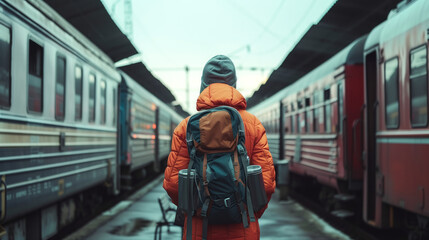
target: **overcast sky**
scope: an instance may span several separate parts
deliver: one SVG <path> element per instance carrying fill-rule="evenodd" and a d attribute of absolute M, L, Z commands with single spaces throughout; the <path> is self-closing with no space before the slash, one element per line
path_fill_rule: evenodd
<path fill-rule="evenodd" d="M 206 62 L 212 57 L 218 54 L 223 54 L 229 56 L 235 64 L 237 71 L 237 88 L 246 98 L 251 97 L 261 84 L 265 82 L 274 69 L 278 68 L 288 54 L 312 24 L 316 24 L 336 0 L 210 0 L 132 0 L 132 31 L 131 40 L 141 55 L 141 60 L 151 72 L 171 90 L 177 101 L 186 110 L 191 113 L 196 112 L 196 100 L 199 94 L 202 70 Z M 101 0 L 119 27 L 126 33 L 124 13 L 124 0 Z M 186 84 L 189 79 L 189 104 L 187 101 Z M 185 66 L 189 66 L 189 74 L 185 70 Z"/>

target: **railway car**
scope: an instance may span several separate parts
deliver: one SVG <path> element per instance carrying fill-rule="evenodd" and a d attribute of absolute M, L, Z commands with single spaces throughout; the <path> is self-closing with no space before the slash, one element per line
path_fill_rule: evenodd
<path fill-rule="evenodd" d="M 68 214 L 70 209 L 77 207 L 85 202 L 65 201 L 69 197 L 97 185 L 107 185 L 112 192 L 118 192 L 116 175 L 117 171 L 116 157 L 117 153 L 117 103 L 116 99 L 120 75 L 105 55 L 96 48 L 88 49 L 84 40 L 78 42 L 73 37 L 26 2 L 20 1 L 0 2 L 0 132 L 0 174 L 1 178 L 0 219 L 2 223 L 19 218 L 17 226 L 27 229 L 25 234 L 39 236 L 43 239 L 50 237 L 69 222 L 74 220 L 74 216 Z"/>
<path fill-rule="evenodd" d="M 401 227 L 410 226 L 418 230 L 409 235 L 414 239 L 418 239 L 426 229 L 425 239 L 428 239 L 429 219 L 429 176 L 426 172 L 429 168 L 428 156 L 429 152 L 428 105 L 428 54 L 429 24 L 429 1 L 413 1 L 391 12 L 389 18 L 371 32 L 365 45 L 365 92 L 363 145 L 364 181 L 364 220 L 371 225 L 379 227 Z"/>
<path fill-rule="evenodd" d="M 352 155 L 353 140 L 352 135 L 355 130 L 356 120 L 360 119 L 360 107 L 363 103 L 363 49 L 366 37 L 362 37 L 351 44 L 346 48 L 325 63 L 275 95 L 270 99 L 249 110 L 257 115 L 266 128 L 270 150 L 273 154 L 273 159 L 289 159 L 289 167 L 292 177 L 304 176 L 316 180 L 329 188 L 322 190 L 330 192 L 332 196 L 336 194 L 350 195 L 362 188 L 362 167 L 360 159 Z"/>
<path fill-rule="evenodd" d="M 159 173 L 164 165 L 162 161 L 166 159 L 170 151 L 171 141 L 171 137 L 175 127 L 181 121 L 181 117 L 165 104 L 123 72 L 121 72 L 122 80 L 120 87 L 120 155 L 122 186 L 123 189 L 130 189 L 132 179 L 137 177 L 146 175 L 148 171 L 153 171 Z"/>
<path fill-rule="evenodd" d="M 288 159 L 292 186 L 302 191 L 311 192 L 312 197 L 320 200 L 335 215 L 342 217 L 354 215 L 373 227 L 404 229 L 408 231 L 410 239 L 429 239 L 429 222 L 428 197 L 429 179 L 426 171 L 429 167 L 427 159 L 429 134 L 428 123 L 428 70 L 429 8 L 429 1 L 403 1 L 389 15 L 387 20 L 373 29 L 368 35 L 360 38 L 314 70 L 281 91 L 250 110 L 260 118 L 273 140 L 268 145 L 277 159 Z M 344 211 L 344 206 L 349 207 L 348 211 Z M 313 188 L 315 181 L 318 187 Z"/>
<path fill-rule="evenodd" d="M 285 158 L 291 160 L 289 166 L 291 173 L 312 177 L 325 186 L 331 187 L 322 190 L 329 196 L 336 194 L 342 194 L 336 197 L 348 197 L 355 194 L 354 192 L 361 189 L 362 177 L 362 169 L 361 160 L 353 154 L 355 146 L 354 141 L 356 120 L 360 117 L 360 107 L 363 103 L 363 48 L 366 37 L 361 37 L 328 61 L 301 79 L 289 89 L 289 94 L 282 99 L 285 123 Z M 325 199 L 328 203 L 331 199 Z"/>
<path fill-rule="evenodd" d="M 159 167 L 162 172 L 165 168 L 167 163 L 167 159 L 171 149 L 172 137 L 175 129 L 184 118 L 181 116 L 170 107 L 163 103 L 157 99 L 159 101 L 157 109 L 157 119 L 156 128 L 157 132 L 156 159 L 158 159 L 157 164 L 155 171 L 159 172 Z"/>
<path fill-rule="evenodd" d="M 148 92 L 123 72 L 115 68 L 111 59 L 45 4 L 34 4 L 20 0 L 0 1 L 0 239 L 49 239 L 75 221 L 90 214 L 107 199 L 126 189 L 132 179 L 121 178 L 121 174 L 132 177 L 137 172 L 143 173 L 147 169 L 154 169 L 157 173 L 165 166 L 171 143 L 171 135 L 182 118 L 167 105 Z"/>
<path fill-rule="evenodd" d="M 120 96 L 121 101 L 120 106 L 120 134 L 121 138 L 120 145 L 121 152 L 120 156 L 121 168 L 122 172 L 121 177 L 125 183 L 123 187 L 130 188 L 131 184 L 126 183 L 132 180 L 132 173 L 141 175 L 145 175 L 146 166 L 152 164 L 155 156 L 156 120 L 156 106 L 153 100 L 153 95 L 143 88 L 136 82 L 124 73 L 122 73 L 122 78 Z"/>

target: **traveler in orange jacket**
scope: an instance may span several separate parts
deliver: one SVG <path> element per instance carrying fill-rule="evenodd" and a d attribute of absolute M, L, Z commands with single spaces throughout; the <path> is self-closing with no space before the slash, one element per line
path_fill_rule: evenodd
<path fill-rule="evenodd" d="M 272 156 L 269 151 L 265 129 L 257 118 L 245 110 L 247 105 L 245 98 L 235 89 L 236 85 L 236 77 L 234 64 L 228 57 L 221 55 L 217 55 L 209 60 L 204 67 L 203 71 L 200 95 L 197 101 L 197 111 L 213 108 L 224 105 L 232 107 L 238 110 L 243 120 L 245 131 L 245 146 L 250 159 L 250 165 L 260 165 L 262 168 L 264 184 L 268 202 L 275 189 L 275 174 Z M 189 117 L 181 122 L 175 130 L 173 136 L 172 144 L 164 179 L 163 186 L 175 204 L 178 205 L 178 174 L 180 170 L 187 169 L 190 160 L 187 147 L 186 138 L 186 128 Z M 249 228 L 244 228 L 242 223 L 223 225 L 208 225 L 207 239 L 259 239 L 260 235 L 260 231 L 257 219 L 255 222 L 250 222 Z M 202 218 L 194 216 L 192 220 L 192 239 L 202 239 Z M 257 218 L 261 217 L 267 206 L 255 214 Z M 186 239 L 186 219 L 184 239 Z"/>

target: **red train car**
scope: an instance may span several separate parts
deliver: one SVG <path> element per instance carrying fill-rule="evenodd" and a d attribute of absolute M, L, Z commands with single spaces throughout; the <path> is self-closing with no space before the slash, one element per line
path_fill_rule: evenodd
<path fill-rule="evenodd" d="M 371 32 L 365 45 L 365 81 L 364 142 L 364 210 L 363 214 L 365 222 L 378 227 L 402 227 L 408 225 L 413 225 L 427 228 L 429 218 L 429 176 L 427 172 L 429 168 L 428 90 L 428 68 L 429 8 L 429 1 L 414 1 L 392 12 L 387 20 Z"/>
<path fill-rule="evenodd" d="M 316 180 L 322 188 L 313 192 L 324 192 L 317 196 L 333 210 L 333 199 L 335 195 L 349 198 L 360 194 L 362 187 L 362 162 L 359 153 L 361 149 L 358 137 L 362 135 L 357 133 L 361 117 L 361 107 L 364 101 L 363 88 L 364 84 L 363 73 L 363 52 L 366 35 L 354 42 L 323 64 L 294 83 L 251 110 L 259 117 L 266 129 L 270 147 L 274 160 L 281 159 L 289 159 L 289 168 L 293 184 L 298 184 L 305 179 Z M 309 184 L 305 183 L 300 189 L 309 190 Z"/>
<path fill-rule="evenodd" d="M 391 13 L 386 21 L 373 29 L 368 35 L 357 40 L 320 66 L 292 84 L 250 110 L 261 119 L 271 138 L 269 145 L 277 159 L 288 159 L 292 186 L 299 190 L 310 192 L 332 211 L 348 205 L 358 218 L 377 228 L 400 228 L 409 230 L 409 239 L 429 239 L 429 176 L 426 172 L 429 168 L 429 162 L 428 89 L 429 0 L 404 1 Z M 333 211 L 336 215 L 345 217 L 353 213 L 345 211 Z M 353 199 L 354 205 L 343 204 L 345 200 Z"/>
<path fill-rule="evenodd" d="M 343 193 L 361 189 L 362 173 L 361 159 L 352 156 L 353 136 L 353 122 L 361 117 L 359 108 L 363 103 L 363 48 L 366 36 L 355 41 L 342 51 L 288 88 L 288 92 L 282 100 L 284 108 L 285 130 L 285 158 L 290 160 L 289 167 L 292 177 L 298 175 L 312 177 L 325 186 L 329 186 L 334 194 Z"/>

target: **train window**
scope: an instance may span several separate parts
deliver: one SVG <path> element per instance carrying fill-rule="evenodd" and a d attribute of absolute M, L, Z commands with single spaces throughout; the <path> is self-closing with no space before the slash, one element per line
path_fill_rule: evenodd
<path fill-rule="evenodd" d="M 31 112 L 41 113 L 43 110 L 43 47 L 31 40 L 29 40 L 29 53 L 28 74 L 29 72 L 28 81 L 28 110 Z"/>
<path fill-rule="evenodd" d="M 301 128 L 303 127 L 301 122 L 302 121 L 301 116 L 301 112 L 298 112 L 297 117 L 297 132 L 300 133 L 301 133 L 302 129 Z M 301 99 L 297 101 L 298 110 L 299 109 L 303 109 L 305 105 L 304 106 L 305 100 L 303 99 Z M 304 113 L 305 115 L 305 112 Z"/>
<path fill-rule="evenodd" d="M 331 131 L 331 110 L 330 95 L 330 90 L 329 88 L 324 90 L 324 103 L 325 101 L 324 110 L 324 115 L 325 131 L 326 133 L 330 133 Z"/>
<path fill-rule="evenodd" d="M 411 51 L 410 56 L 410 85 L 411 107 L 411 123 L 413 127 L 423 127 L 427 125 L 427 102 L 428 98 L 427 85 L 427 51 L 426 46 L 423 46 Z"/>
<path fill-rule="evenodd" d="M 95 106 L 96 87 L 95 89 L 96 82 L 96 78 L 94 74 L 90 72 L 89 77 L 89 122 L 95 122 L 95 110 L 96 104 Z"/>
<path fill-rule="evenodd" d="M 113 103 L 113 109 L 112 114 L 113 112 L 113 118 L 112 122 L 115 127 L 116 124 L 116 114 L 117 110 L 116 99 L 117 95 L 116 97 L 116 90 L 117 89 L 113 88 L 113 93 L 112 97 Z"/>
<path fill-rule="evenodd" d="M 130 133 L 134 131 L 134 125 L 133 114 L 132 107 L 133 103 L 131 99 L 128 99 L 128 104 L 127 102 L 128 109 L 126 119 L 127 119 L 129 123 L 128 125 L 130 130 L 129 131 Z"/>
<path fill-rule="evenodd" d="M 302 100 L 298 100 L 297 103 L 298 109 L 302 109 L 303 107 Z"/>
<path fill-rule="evenodd" d="M 398 84 L 398 58 L 393 58 L 385 63 L 384 75 L 385 77 L 384 82 L 385 80 L 385 105 L 386 127 L 389 128 L 397 128 L 399 125 L 399 107 Z"/>
<path fill-rule="evenodd" d="M 313 132 L 315 132 L 315 133 L 319 131 L 319 125 L 321 120 L 322 120 L 320 115 L 322 114 L 322 110 L 321 112 L 319 108 L 319 104 L 321 103 L 321 93 L 320 91 L 316 91 L 313 96 L 313 107 L 314 105 L 313 114 Z"/>
<path fill-rule="evenodd" d="M 64 119 L 65 111 L 65 89 L 66 67 L 66 60 L 64 56 L 57 56 L 56 63 L 56 76 L 55 97 L 55 118 L 58 120 L 62 120 Z"/>
<path fill-rule="evenodd" d="M 313 131 L 314 133 L 318 132 L 318 127 L 319 129 L 318 123 L 319 125 L 318 117 L 319 115 L 318 110 L 319 112 L 318 108 L 314 108 L 313 111 Z"/>
<path fill-rule="evenodd" d="M 100 85 L 100 91 L 101 89 L 100 96 L 100 122 L 101 124 L 105 124 L 106 120 L 106 82 L 105 80 L 101 80 Z"/>
<path fill-rule="evenodd" d="M 283 129 L 282 130 L 286 133 L 287 133 L 289 129 L 288 128 L 286 116 L 288 112 L 288 108 L 286 104 L 282 104 L 281 106 L 283 106 L 283 113 L 281 113 L 283 117 L 283 121 L 280 121 L 283 123 L 283 127 L 282 125 Z M 279 123 L 280 125 L 280 122 Z"/>
<path fill-rule="evenodd" d="M 83 83 L 83 74 L 82 67 L 77 65 L 75 67 L 75 120 L 79 121 L 82 120 L 82 93 L 83 87 L 82 89 Z"/>
<path fill-rule="evenodd" d="M 10 108 L 10 97 L 11 79 L 10 75 L 11 65 L 11 34 L 9 28 L 0 24 L 0 82 L 0 108 Z"/>

